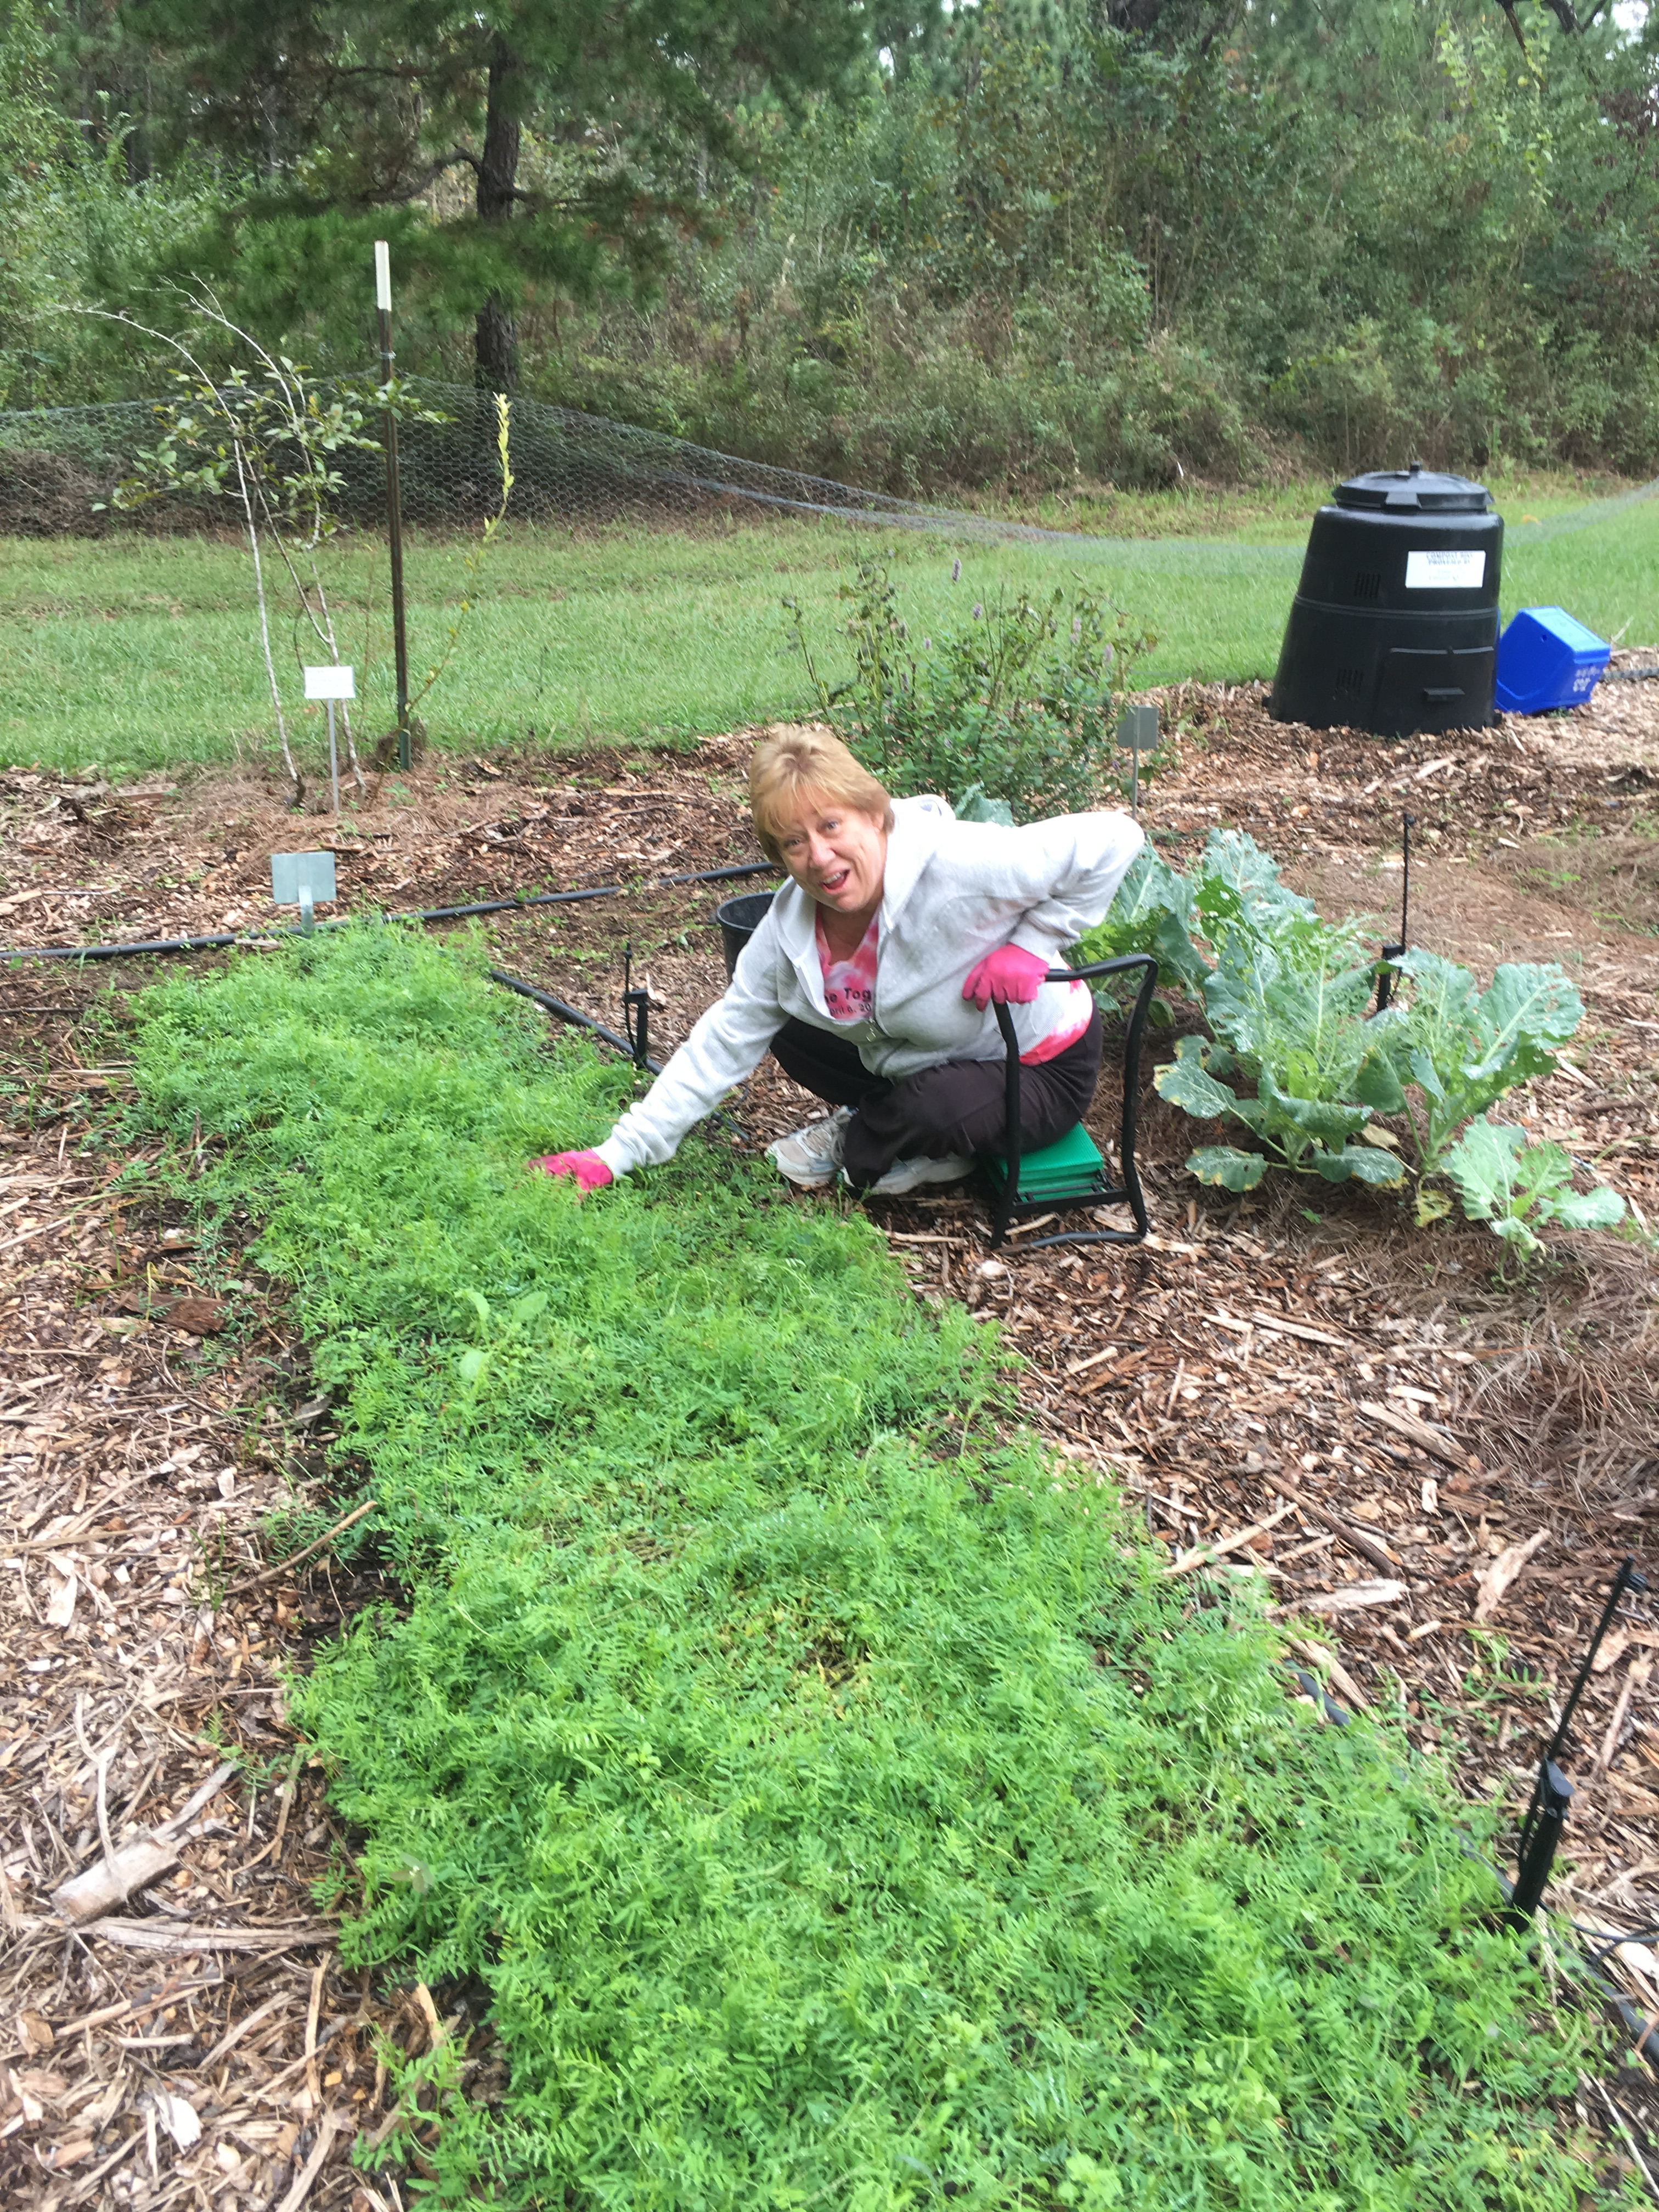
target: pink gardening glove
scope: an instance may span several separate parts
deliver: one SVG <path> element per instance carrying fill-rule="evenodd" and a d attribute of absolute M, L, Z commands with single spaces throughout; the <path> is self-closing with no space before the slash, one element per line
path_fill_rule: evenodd
<path fill-rule="evenodd" d="M 1035 1000 L 1046 976 L 1048 963 L 1032 953 L 1011 943 L 991 953 L 970 971 L 963 988 L 963 998 L 972 1000 L 981 1012 L 990 1004 L 1028 1004 Z"/>
<path fill-rule="evenodd" d="M 553 1176 L 569 1176 L 574 1178 L 581 1194 L 611 1184 L 615 1179 L 611 1171 L 595 1151 L 566 1152 L 534 1159 L 529 1164 Z"/>

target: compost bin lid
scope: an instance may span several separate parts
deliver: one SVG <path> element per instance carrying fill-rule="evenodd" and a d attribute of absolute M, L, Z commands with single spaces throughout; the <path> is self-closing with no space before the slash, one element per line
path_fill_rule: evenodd
<path fill-rule="evenodd" d="M 1334 493 L 1335 503 L 1343 507 L 1401 512 L 1453 512 L 1485 513 L 1491 510 L 1490 497 L 1486 487 L 1457 476 L 1425 471 L 1414 461 L 1407 470 L 1364 473 L 1340 483 Z"/>

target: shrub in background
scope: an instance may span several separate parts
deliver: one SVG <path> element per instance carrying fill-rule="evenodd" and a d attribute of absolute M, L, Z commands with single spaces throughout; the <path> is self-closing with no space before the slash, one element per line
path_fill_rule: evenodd
<path fill-rule="evenodd" d="M 1000 802 L 1020 823 L 1097 805 L 1102 788 L 1123 782 L 1114 759 L 1115 732 L 1133 660 L 1156 641 L 1081 586 L 1036 602 L 1025 592 L 975 605 L 967 623 L 914 639 L 884 558 L 863 557 L 838 596 L 852 609 L 842 628 L 854 652 L 854 672 L 848 683 L 831 688 L 806 637 L 799 603 L 786 599 L 796 643 L 823 711 L 860 759 L 897 796 L 937 792 L 963 805 Z M 1141 763 L 1143 780 L 1157 768 L 1155 755 Z"/>

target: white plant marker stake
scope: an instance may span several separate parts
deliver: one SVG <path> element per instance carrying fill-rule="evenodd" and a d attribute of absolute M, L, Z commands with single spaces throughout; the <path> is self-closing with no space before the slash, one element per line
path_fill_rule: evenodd
<path fill-rule="evenodd" d="M 333 902 L 337 896 L 335 856 L 331 851 L 301 854 L 273 854 L 270 858 L 272 900 L 275 904 L 298 904 L 301 933 L 310 935 L 314 928 L 314 905 L 319 902 Z"/>
<path fill-rule="evenodd" d="M 307 700 L 322 700 L 327 702 L 327 712 L 333 813 L 337 822 L 340 811 L 340 802 L 335 709 L 336 701 L 355 699 L 355 672 L 351 666 L 335 665 L 304 667 L 305 695 Z"/>

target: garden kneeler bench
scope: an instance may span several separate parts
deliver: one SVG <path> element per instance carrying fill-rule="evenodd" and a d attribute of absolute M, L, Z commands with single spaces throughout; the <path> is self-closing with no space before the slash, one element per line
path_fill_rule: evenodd
<path fill-rule="evenodd" d="M 1131 954 L 1075 969 L 1050 969 L 1046 981 L 1085 981 L 1139 969 L 1143 975 L 1127 1026 L 1122 1065 L 1122 1109 L 1120 1139 L 1121 1186 L 1110 1184 L 1105 1159 L 1080 1122 L 1053 1145 L 1021 1155 L 1021 1074 L 1018 1044 L 1010 1009 L 999 1002 L 994 1011 L 1006 1048 L 1006 1128 L 1009 1135 L 1003 1151 L 981 1156 L 981 1167 L 991 1187 L 994 1203 L 991 1248 L 1001 1246 L 1014 1220 L 1047 1212 L 1127 1201 L 1135 1224 L 1134 1229 L 1062 1231 L 1020 1247 L 1029 1250 L 1064 1243 L 1138 1243 L 1147 1235 L 1149 1222 L 1134 1157 L 1143 1038 L 1159 972 L 1154 955 Z"/>

